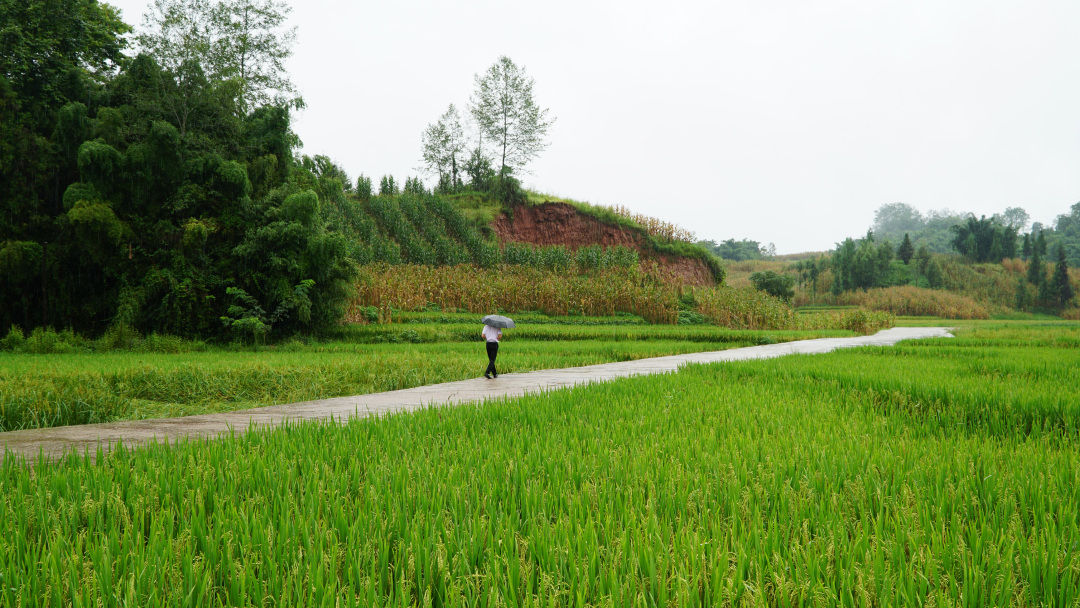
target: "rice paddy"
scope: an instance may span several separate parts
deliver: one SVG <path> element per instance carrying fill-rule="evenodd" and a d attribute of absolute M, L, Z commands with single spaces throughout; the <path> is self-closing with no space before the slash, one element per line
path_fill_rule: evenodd
<path fill-rule="evenodd" d="M 676 374 L 628 379 L 523 398 L 332 424 L 295 425 L 218 441 L 191 441 L 110 452 L 93 464 L 79 456 L 30 468 L 6 458 L 0 468 L 0 515 L 7 531 L 0 539 L 0 605 L 617 606 L 829 605 L 1076 605 L 1080 600 L 1080 324 L 973 323 L 955 338 L 764 361 L 689 367 Z"/>
<path fill-rule="evenodd" d="M 52 354 L 0 353 L 0 431 L 132 419 L 182 416 L 331 397 L 393 390 L 481 376 L 486 363 L 477 318 L 470 323 L 414 323 L 355 326 L 345 329 L 336 341 L 310 344 L 292 343 L 255 349 L 213 348 L 198 343 L 198 350 L 172 353 L 107 351 Z M 498 362 L 503 373 L 583 365 L 786 341 L 795 339 L 850 334 L 842 331 L 743 331 L 704 326 L 592 325 L 586 326 L 523 322 L 519 329 L 508 331 Z"/>

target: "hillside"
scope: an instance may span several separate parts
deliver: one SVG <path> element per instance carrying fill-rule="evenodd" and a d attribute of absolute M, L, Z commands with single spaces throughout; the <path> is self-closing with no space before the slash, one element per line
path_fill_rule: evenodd
<path fill-rule="evenodd" d="M 575 270 L 581 272 L 604 269 L 654 265 L 664 274 L 686 285 L 709 286 L 723 282 L 724 271 L 720 261 L 701 247 L 685 241 L 650 234 L 648 227 L 605 208 L 554 200 L 505 206 L 477 194 L 447 196 L 413 193 L 377 196 L 364 201 L 348 192 L 327 197 L 335 203 L 330 211 L 334 227 L 351 236 L 352 257 L 360 263 L 415 264 L 434 266 L 469 264 L 489 269 L 501 264 L 532 267 L 557 271 Z"/>
<path fill-rule="evenodd" d="M 557 201 L 547 201 L 537 205 L 517 205 L 498 216 L 490 225 L 501 243 L 518 242 L 541 246 L 564 246 L 572 250 L 595 245 L 603 247 L 625 247 L 635 250 L 642 259 L 653 261 L 688 284 L 703 286 L 715 284 L 723 278 L 722 272 L 718 276 L 709 263 L 704 251 L 689 249 L 682 253 L 668 253 L 642 229 L 626 223 L 609 222 L 587 213 L 568 203 Z M 669 247 L 678 241 L 668 241 Z"/>

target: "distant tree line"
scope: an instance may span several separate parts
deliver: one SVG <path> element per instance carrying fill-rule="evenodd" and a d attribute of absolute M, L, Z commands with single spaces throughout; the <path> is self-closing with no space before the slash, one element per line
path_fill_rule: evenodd
<path fill-rule="evenodd" d="M 746 239 L 739 240 L 728 239 L 718 243 L 712 240 L 704 240 L 697 242 L 719 258 L 734 261 L 741 261 L 766 259 L 775 256 L 775 246 L 770 243 L 768 247 L 757 241 Z"/>
<path fill-rule="evenodd" d="M 932 253 L 958 252 L 973 262 L 997 262 L 1004 258 L 1021 257 L 1028 260 L 1031 248 L 1039 238 L 1044 242 L 1042 253 L 1045 259 L 1047 251 L 1055 251 L 1059 245 L 1064 249 L 1068 263 L 1074 267 L 1080 264 L 1080 203 L 1073 204 L 1067 213 L 1057 216 L 1053 226 L 1045 226 L 1037 222 L 1031 224 L 1029 214 L 1021 207 L 1011 207 L 988 218 L 984 216 L 977 219 L 973 214 L 941 210 L 922 213 L 905 203 L 890 203 L 877 209 L 871 230 L 879 240 L 886 240 L 896 245 L 906 233 L 916 247 L 925 245 Z"/>

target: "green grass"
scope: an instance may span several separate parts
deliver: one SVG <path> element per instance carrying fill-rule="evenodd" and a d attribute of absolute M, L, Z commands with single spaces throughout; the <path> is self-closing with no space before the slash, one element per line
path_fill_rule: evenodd
<path fill-rule="evenodd" d="M 0 540 L 0 605 L 408 605 L 703 606 L 736 605 L 1075 605 L 1080 599 L 1080 451 L 1076 413 L 1080 406 L 1080 325 L 984 323 L 961 330 L 958 338 L 755 362 L 689 367 L 676 374 L 635 378 L 523 398 L 332 424 L 302 424 L 223 440 L 117 450 L 92 462 L 75 456 L 29 469 L 8 459 L 0 466 L 0 516 L 7 528 Z"/>
<path fill-rule="evenodd" d="M 218 349 L 201 344 L 198 353 L 117 352 L 58 354 L 0 354 L 0 431 L 131 419 L 182 416 L 347 395 L 386 391 L 480 376 L 486 364 L 478 323 L 359 325 L 343 330 L 337 342 L 307 344 L 296 342 L 253 350 Z M 744 331 L 707 327 L 651 326 L 567 326 L 551 324 L 525 324 L 508 332 L 498 362 L 501 373 L 593 364 L 832 335 L 851 335 L 846 332 Z"/>

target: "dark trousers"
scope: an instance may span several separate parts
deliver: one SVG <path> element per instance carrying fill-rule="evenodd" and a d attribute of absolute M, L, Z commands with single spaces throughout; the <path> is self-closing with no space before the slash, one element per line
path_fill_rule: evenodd
<path fill-rule="evenodd" d="M 488 341 L 486 344 L 487 353 L 489 360 L 488 366 L 485 372 L 485 376 L 491 374 L 496 376 L 498 375 L 496 370 L 495 363 L 498 351 L 499 343 L 494 341 Z"/>

